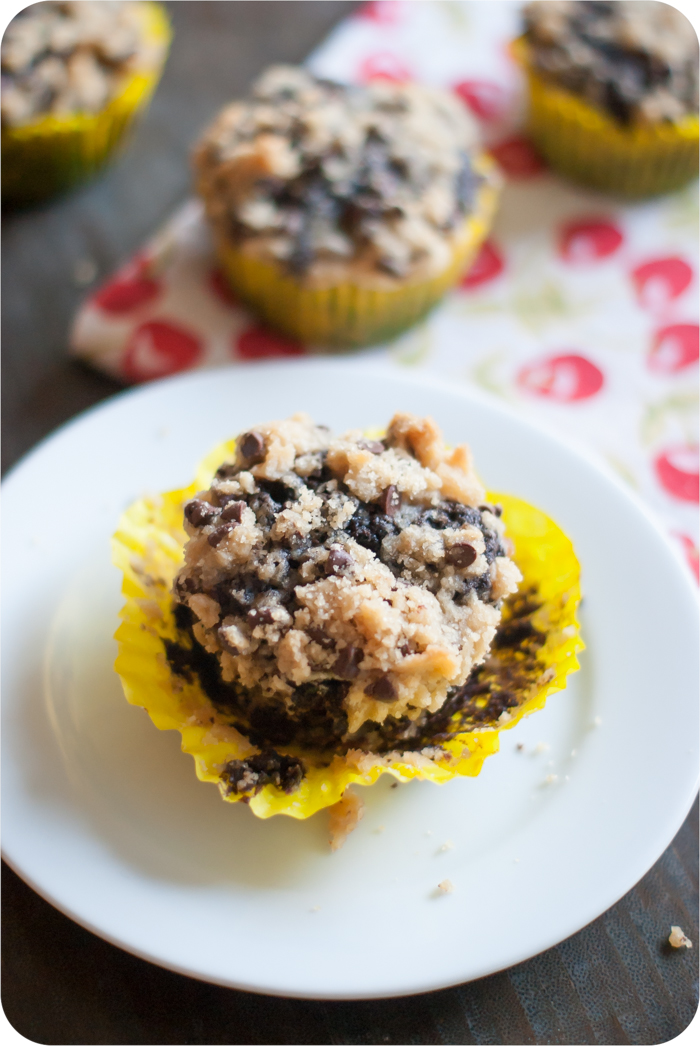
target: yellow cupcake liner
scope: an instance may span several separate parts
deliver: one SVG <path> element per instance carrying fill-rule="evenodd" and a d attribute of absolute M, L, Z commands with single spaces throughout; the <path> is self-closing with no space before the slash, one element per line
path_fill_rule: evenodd
<path fill-rule="evenodd" d="M 494 163 L 483 155 L 475 164 L 475 170 L 485 178 L 476 194 L 475 206 L 454 238 L 450 263 L 441 271 L 432 277 L 397 282 L 397 287 L 372 286 L 362 282 L 349 280 L 324 287 L 309 285 L 285 272 L 282 266 L 259 258 L 237 247 L 220 232 L 216 238 L 217 252 L 222 269 L 234 293 L 255 311 L 265 323 L 292 338 L 313 346 L 341 349 L 356 348 L 390 339 L 422 318 L 458 281 L 473 260 L 491 225 L 499 197 L 500 181 Z"/>
<path fill-rule="evenodd" d="M 120 92 L 99 112 L 44 116 L 30 123 L 15 127 L 2 127 L 2 201 L 15 205 L 37 202 L 68 188 L 94 174 L 111 158 L 137 115 L 145 108 L 159 80 L 171 37 L 170 23 L 166 11 L 159 3 L 144 0 L 140 5 L 144 41 L 154 53 L 152 59 L 128 75 Z"/>
<path fill-rule="evenodd" d="M 642 198 L 669 192 L 681 187 L 698 175 L 699 125 L 698 116 L 688 115 L 678 122 L 665 122 L 647 126 L 622 126 L 611 116 L 539 74 L 531 63 L 526 40 L 522 37 L 513 44 L 513 53 L 524 68 L 529 85 L 529 114 L 528 131 L 537 149 L 554 169 L 575 181 L 596 189 L 629 198 Z"/>
<path fill-rule="evenodd" d="M 500 731 L 511 728 L 523 717 L 543 707 L 548 695 L 565 688 L 568 675 L 579 667 L 576 653 L 583 647 L 575 612 L 580 598 L 579 566 L 570 541 L 545 513 L 512 496 L 492 493 L 489 500 L 502 504 L 508 534 L 515 545 L 515 559 L 523 573 L 522 594 L 505 602 L 502 627 L 518 627 L 524 599 L 538 606 L 530 619 L 544 639 L 535 647 L 497 649 L 482 670 L 484 680 L 502 671 L 509 685 L 519 679 L 518 707 L 503 712 L 496 723 L 481 728 L 478 723 L 479 696 L 473 704 L 477 714 L 468 721 L 453 716 L 451 739 L 443 743 L 445 756 L 432 760 L 409 753 L 392 753 L 378 760 L 360 758 L 357 763 L 336 755 L 330 765 L 317 753 L 276 745 L 280 754 L 303 755 L 307 770 L 299 788 L 288 794 L 269 783 L 253 796 L 228 794 L 220 771 L 231 760 L 243 760 L 258 750 L 213 706 L 199 684 L 171 672 L 164 646 L 180 638 L 173 615 L 172 582 L 182 563 L 186 535 L 182 525 L 184 503 L 209 486 L 217 467 L 234 456 L 234 440 L 217 447 L 201 464 L 196 479 L 189 487 L 136 501 L 122 517 L 113 541 L 113 561 L 122 571 L 125 602 L 116 636 L 119 651 L 115 666 L 129 703 L 145 708 L 157 728 L 180 730 L 183 751 L 192 755 L 199 780 L 217 784 L 225 801 L 246 801 L 255 815 L 263 819 L 279 813 L 302 819 L 338 802 L 349 785 L 371 785 L 385 772 L 402 782 L 416 778 L 442 784 L 457 776 L 477 776 L 486 757 L 498 751 Z"/>

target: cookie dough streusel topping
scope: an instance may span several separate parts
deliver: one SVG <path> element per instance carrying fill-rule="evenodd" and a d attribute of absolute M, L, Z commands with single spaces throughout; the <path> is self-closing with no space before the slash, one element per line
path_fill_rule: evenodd
<path fill-rule="evenodd" d="M 80 2 L 44 2 L 31 5 L 19 13 L 8 26 L 2 42 L 2 122 L 16 127 L 48 114 L 61 115 L 80 112 L 95 113 L 103 108 L 121 85 L 124 74 L 132 68 L 134 61 L 147 58 L 138 3 L 113 0 L 80 0 Z"/>
<path fill-rule="evenodd" d="M 175 581 L 175 597 L 193 612 L 195 639 L 219 660 L 224 681 L 248 688 L 255 701 L 284 707 L 292 719 L 299 688 L 341 681 L 350 735 L 368 720 L 381 724 L 388 716 L 413 718 L 440 708 L 450 690 L 465 683 L 473 667 L 484 660 L 500 619 L 500 600 L 516 590 L 521 575 L 510 557 L 497 507 L 487 505 L 466 445 L 448 451 L 433 420 L 395 414 L 383 439 L 373 440 L 353 431 L 337 439 L 303 413 L 244 433 L 238 440 L 235 461 L 220 466 L 212 485 L 185 506 L 187 541 L 184 566 Z"/>
<path fill-rule="evenodd" d="M 698 110 L 698 39 L 688 20 L 670 4 L 646 0 L 616 0 L 610 3 L 586 0 L 536 0 L 525 7 L 525 26 L 532 60 L 536 69 L 596 106 L 607 110 L 622 124 L 640 124 L 679 120 Z"/>
<path fill-rule="evenodd" d="M 438 272 L 450 261 L 450 239 L 469 211 L 480 179 L 472 167 L 478 141 L 474 124 L 460 101 L 445 92 L 415 84 L 373 83 L 365 87 L 345 86 L 316 78 L 299 67 L 272 67 L 255 83 L 251 99 L 228 105 L 205 135 L 194 156 L 198 182 L 210 218 L 226 237 L 253 253 L 282 263 L 292 274 L 319 281 L 365 276 L 399 278 Z"/>

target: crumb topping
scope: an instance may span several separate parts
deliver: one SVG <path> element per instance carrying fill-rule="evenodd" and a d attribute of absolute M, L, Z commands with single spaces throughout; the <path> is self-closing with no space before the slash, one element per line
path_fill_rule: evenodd
<path fill-rule="evenodd" d="M 683 14 L 669 4 L 647 0 L 617 0 L 613 2 L 592 2 L 585 0 L 536 0 L 525 7 L 525 29 L 536 69 L 593 104 L 606 110 L 622 124 L 640 124 L 679 120 L 698 109 L 698 40 L 693 28 Z"/>
<path fill-rule="evenodd" d="M 137 60 L 143 60 L 149 50 L 143 38 L 141 4 L 116 0 L 81 0 L 81 2 L 45 2 L 33 4 L 21 11 L 8 25 L 2 43 L 2 122 L 16 127 L 45 114 L 60 115 L 77 112 L 95 113 L 102 109 L 122 85 L 124 74 L 132 69 Z"/>
<path fill-rule="evenodd" d="M 486 658 L 500 620 L 500 600 L 516 590 L 521 575 L 509 557 L 498 507 L 484 504 L 485 494 L 465 446 L 448 451 L 434 421 L 397 413 L 382 440 L 369 440 L 358 431 L 336 438 L 304 414 L 259 427 L 238 438 L 235 460 L 220 466 L 212 485 L 185 506 L 186 559 L 174 585 L 175 599 L 192 613 L 195 640 L 218 660 L 223 681 L 244 687 L 249 718 L 260 719 L 277 707 L 293 722 L 321 703 L 329 716 L 346 715 L 349 736 L 369 720 L 380 725 L 389 717 L 413 719 L 441 708 L 450 690 L 465 685 L 472 669 Z"/>
<path fill-rule="evenodd" d="M 473 168 L 478 146 L 475 124 L 458 99 L 440 90 L 423 86 L 379 81 L 363 87 L 343 85 L 315 77 L 301 68 L 275 65 L 256 81 L 250 99 L 226 106 L 199 143 L 194 158 L 198 186 L 211 220 L 224 235 L 250 252 L 282 263 L 290 273 L 311 279 L 353 268 L 400 279 L 418 271 L 443 269 L 451 257 L 450 238 L 470 209 L 481 177 Z"/>

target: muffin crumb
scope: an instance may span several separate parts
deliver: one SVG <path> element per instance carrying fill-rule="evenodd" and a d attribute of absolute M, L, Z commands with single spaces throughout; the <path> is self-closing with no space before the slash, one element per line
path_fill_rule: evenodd
<path fill-rule="evenodd" d="M 689 949 L 693 947 L 692 941 L 687 937 L 679 926 L 672 925 L 670 935 L 667 942 L 674 948 L 678 949 L 679 948 L 684 947 Z"/>
<path fill-rule="evenodd" d="M 338 850 L 344 843 L 347 837 L 356 827 L 364 815 L 364 800 L 348 788 L 339 802 L 330 807 L 329 814 L 330 847 L 332 851 Z"/>

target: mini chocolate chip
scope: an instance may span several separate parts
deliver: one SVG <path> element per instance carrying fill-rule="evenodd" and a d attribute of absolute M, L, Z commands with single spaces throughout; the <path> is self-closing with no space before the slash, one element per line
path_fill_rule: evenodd
<path fill-rule="evenodd" d="M 352 556 L 342 549 L 331 549 L 327 558 L 325 565 L 325 571 L 327 576 L 336 575 L 345 572 L 354 562 Z"/>
<path fill-rule="evenodd" d="M 307 633 L 311 639 L 324 649 L 330 649 L 335 645 L 334 640 L 329 636 L 320 628 L 308 628 Z"/>
<path fill-rule="evenodd" d="M 229 522 L 217 527 L 208 537 L 208 543 L 213 547 L 217 547 L 233 528 L 235 524 Z"/>
<path fill-rule="evenodd" d="M 269 624 L 273 623 L 274 619 L 271 608 L 265 608 L 254 609 L 250 610 L 247 615 L 247 621 L 252 626 Z"/>
<path fill-rule="evenodd" d="M 350 645 L 345 647 L 340 651 L 332 670 L 334 674 L 343 679 L 355 679 L 359 673 L 359 666 L 364 656 L 361 648 Z"/>
<path fill-rule="evenodd" d="M 458 543 L 446 549 L 445 555 L 445 559 L 448 564 L 461 568 L 469 567 L 477 558 L 477 553 L 475 548 L 471 545 L 467 543 Z"/>
<path fill-rule="evenodd" d="M 483 504 L 478 507 L 480 512 L 488 511 L 497 517 L 500 517 L 502 513 L 502 506 L 500 505 Z"/>
<path fill-rule="evenodd" d="M 411 652 L 411 648 L 409 644 L 403 644 L 400 648 L 400 653 L 404 656 L 408 656 Z"/>
<path fill-rule="evenodd" d="M 365 690 L 366 694 L 373 697 L 377 700 L 384 703 L 389 703 L 396 699 L 396 690 L 394 685 L 388 675 L 383 675 L 370 684 Z"/>
<path fill-rule="evenodd" d="M 186 504 L 184 508 L 184 513 L 186 518 L 190 524 L 196 527 L 201 527 L 212 521 L 216 515 L 216 509 L 208 503 L 200 499 L 194 499 Z"/>
<path fill-rule="evenodd" d="M 239 448 L 241 455 L 246 461 L 250 465 L 261 462 L 265 456 L 265 443 L 261 434 L 255 431 L 252 431 L 242 436 L 239 443 Z"/>
<path fill-rule="evenodd" d="M 223 509 L 221 513 L 221 520 L 228 522 L 233 522 L 236 524 L 240 524 L 242 517 L 243 510 L 246 506 L 246 503 L 242 501 L 230 501 Z"/>
<path fill-rule="evenodd" d="M 385 449 L 384 444 L 379 441 L 362 439 L 357 442 L 357 446 L 361 449 L 365 450 L 375 455 L 383 453 Z"/>
<path fill-rule="evenodd" d="M 386 515 L 390 517 L 394 515 L 400 506 L 401 501 L 400 496 L 394 484 L 392 484 L 383 491 L 379 499 L 379 504 L 382 512 Z"/>

